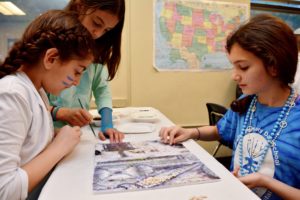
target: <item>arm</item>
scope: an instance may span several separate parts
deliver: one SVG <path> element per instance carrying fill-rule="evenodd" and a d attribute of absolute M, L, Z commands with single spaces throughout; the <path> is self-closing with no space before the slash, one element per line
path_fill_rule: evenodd
<path fill-rule="evenodd" d="M 60 136 L 55 139 L 52 146 L 49 150 L 42 151 L 47 144 L 51 136 L 50 132 L 51 130 L 49 122 L 47 122 L 49 118 L 40 118 L 43 116 L 47 116 L 47 110 L 43 110 L 42 115 L 36 115 L 40 109 L 39 105 L 32 109 L 31 104 L 26 101 L 22 95 L 10 93 L 6 94 L 0 94 L 0 106 L 1 114 L 6 117 L 0 117 L 1 146 L 0 144 L 0 199 L 25 199 L 27 195 L 27 192 L 32 190 L 61 158 L 76 145 L 73 143 L 79 142 L 80 131 L 77 135 L 74 131 L 67 131 L 69 136 L 65 134 L 60 134 L 58 135 L 66 135 L 63 140 L 61 136 Z M 55 151 L 62 151 L 56 154 L 52 152 Z M 37 126 L 31 130 L 30 126 Z M 43 136 L 38 136 L 38 134 L 46 134 Z M 45 132 L 40 131 L 45 128 Z M 10 113 L 16 113 L 13 115 Z M 48 127 L 45 126 L 47 123 Z"/>
<path fill-rule="evenodd" d="M 73 149 L 80 140 L 80 135 L 81 135 L 79 126 L 73 128 L 69 126 L 64 126 L 58 133 L 56 137 L 54 138 L 53 142 L 48 145 L 41 153 L 23 166 L 21 167 L 27 172 L 29 182 L 28 187 L 29 192 L 39 183 L 56 164 L 66 155 Z"/>
<path fill-rule="evenodd" d="M 99 111 L 99 112 L 102 118 L 101 123 L 102 123 L 101 130 L 99 133 L 99 137 L 101 140 L 105 140 L 105 137 L 108 137 L 110 140 L 110 142 L 121 142 L 124 138 L 124 134 L 113 128 L 112 115 L 112 109 L 105 107 Z"/>
<path fill-rule="evenodd" d="M 185 141 L 189 139 L 198 139 L 206 141 L 210 141 L 219 140 L 220 138 L 218 131 L 216 126 L 202 126 L 204 127 L 186 129 L 181 127 L 175 126 L 171 127 L 165 127 L 161 129 L 159 135 L 161 139 L 164 143 L 169 143 L 170 145 L 178 143 Z"/>
<path fill-rule="evenodd" d="M 244 184 L 251 189 L 252 188 L 258 187 L 262 187 L 266 188 L 275 193 L 283 199 L 288 200 L 296 200 L 299 198 L 300 194 L 300 190 L 290 186 L 286 184 L 271 177 L 264 175 L 260 173 L 255 173 L 242 177 L 238 177 L 239 180 Z M 239 168 L 236 168 L 233 173 L 236 177 L 238 176 L 238 172 Z"/>
<path fill-rule="evenodd" d="M 107 68 L 101 65 L 97 65 L 96 70 L 94 76 L 92 88 L 99 114 L 100 114 L 102 119 L 101 122 L 101 129 L 99 133 L 99 137 L 101 140 L 105 140 L 105 136 L 109 137 L 111 142 L 120 142 L 124 139 L 124 134 L 115 129 L 114 129 L 113 125 L 112 116 L 112 98 L 108 82 L 107 80 L 108 74 Z"/>
<path fill-rule="evenodd" d="M 300 194 L 300 190 L 290 186 L 284 183 L 270 177 L 264 177 L 265 181 L 265 187 L 269 189 L 270 190 L 275 193 L 283 199 L 288 200 L 295 200 L 299 199 Z"/>
<path fill-rule="evenodd" d="M 0 199 L 25 199 L 27 195 L 28 187 L 28 178 L 26 172 L 21 168 L 20 163 L 22 161 L 20 155 L 22 145 L 26 137 L 27 130 L 30 125 L 31 113 L 29 104 L 18 94 L 14 94 L 7 92 L 9 93 L 1 93 L 0 98 L 0 108 L 1 112 L 0 123 L 0 136 L 1 134 L 0 150 Z M 16 113 L 13 116 L 12 113 Z"/>

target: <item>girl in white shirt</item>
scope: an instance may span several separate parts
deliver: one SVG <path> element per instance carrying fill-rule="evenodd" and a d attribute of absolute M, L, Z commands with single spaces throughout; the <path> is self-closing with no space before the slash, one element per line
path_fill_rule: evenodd
<path fill-rule="evenodd" d="M 81 24 L 76 17 L 65 11 L 52 10 L 45 13 L 36 18 L 26 29 L 20 41 L 16 42 L 10 51 L 4 62 L 0 64 L 0 184 L 0 199 L 4 199 L 14 200 L 25 199 L 27 196 L 60 160 L 73 149 L 80 140 L 80 128 L 76 127 L 64 126 L 58 133 L 54 134 L 53 125 L 50 115 L 48 102 L 45 92 L 57 95 L 64 89 L 79 84 L 80 78 L 83 71 L 93 62 L 94 54 L 94 41 L 90 34 Z"/>

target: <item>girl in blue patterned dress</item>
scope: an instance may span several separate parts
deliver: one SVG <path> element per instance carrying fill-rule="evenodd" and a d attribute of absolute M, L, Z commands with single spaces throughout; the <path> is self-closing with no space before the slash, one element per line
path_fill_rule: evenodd
<path fill-rule="evenodd" d="M 262 199 L 269 199 L 273 200 L 284 199 L 299 199 L 300 193 L 300 156 L 300 99 L 297 93 L 289 85 L 293 83 L 298 61 L 296 39 L 291 28 L 278 18 L 268 15 L 258 15 L 240 27 L 227 38 L 226 48 L 229 59 L 233 65 L 232 77 L 245 94 L 231 104 L 231 108 L 219 122 L 216 126 L 208 126 L 191 129 L 185 129 L 177 126 L 162 128 L 160 132 L 160 137 L 165 143 L 174 144 L 192 138 L 208 141 L 219 140 L 233 148 L 231 168 L 236 177 L 255 192 Z"/>

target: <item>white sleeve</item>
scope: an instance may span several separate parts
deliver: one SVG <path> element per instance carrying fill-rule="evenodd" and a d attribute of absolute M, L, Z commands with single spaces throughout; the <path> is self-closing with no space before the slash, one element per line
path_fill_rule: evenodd
<path fill-rule="evenodd" d="M 20 95 L 14 92 L 6 92 L 0 94 L 0 163 L 0 199 L 4 199 L 15 200 L 24 199 L 27 197 L 28 189 L 28 176 L 26 172 L 21 168 L 21 158 L 20 154 L 22 147 L 23 142 L 27 139 L 28 131 L 31 125 L 32 113 L 29 105 L 27 101 Z"/>

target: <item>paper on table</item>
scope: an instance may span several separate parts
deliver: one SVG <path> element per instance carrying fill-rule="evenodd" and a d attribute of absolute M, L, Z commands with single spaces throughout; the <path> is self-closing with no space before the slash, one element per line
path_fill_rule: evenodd
<path fill-rule="evenodd" d="M 156 126 L 154 125 L 156 124 L 148 123 L 125 123 L 116 126 L 116 129 L 124 133 L 149 133 L 155 131 Z"/>

